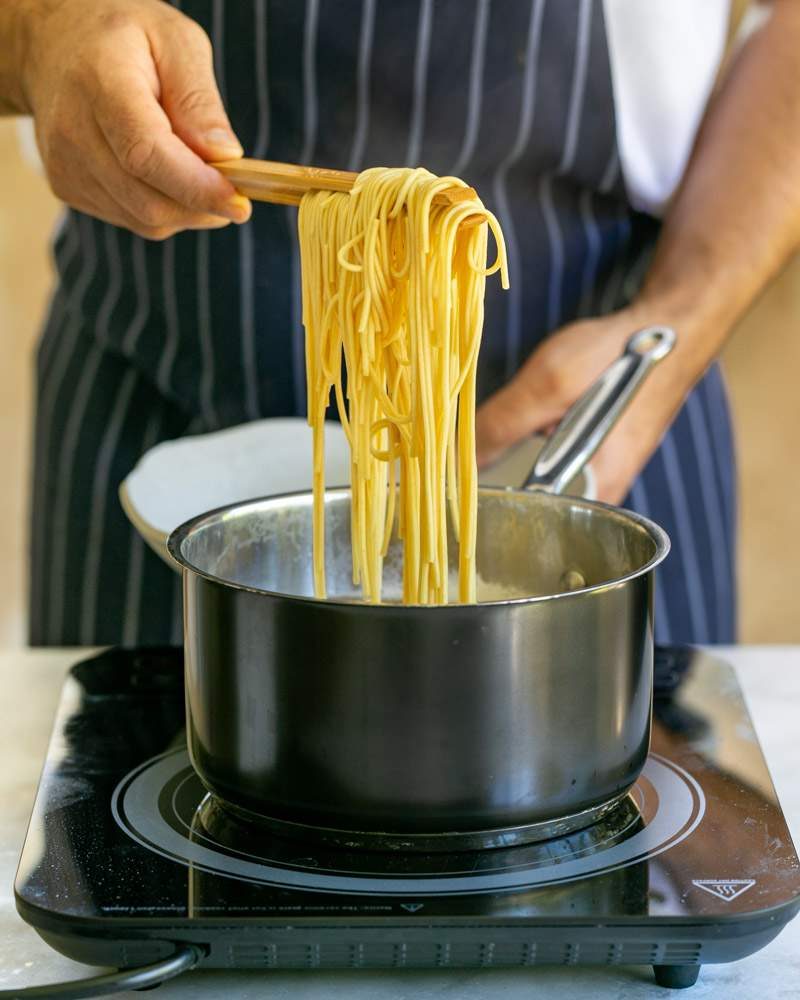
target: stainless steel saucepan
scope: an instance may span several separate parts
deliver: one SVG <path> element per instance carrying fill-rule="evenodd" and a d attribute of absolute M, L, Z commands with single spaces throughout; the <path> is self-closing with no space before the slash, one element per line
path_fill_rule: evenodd
<path fill-rule="evenodd" d="M 231 811 L 281 832 L 352 846 L 430 850 L 502 845 L 547 837 L 586 826 L 614 807 L 634 783 L 648 753 L 652 692 L 654 570 L 670 549 L 667 536 L 657 525 L 629 511 L 558 493 L 590 458 L 653 365 L 671 350 L 675 335 L 666 328 L 647 328 L 632 337 L 623 353 L 568 413 L 540 454 L 524 489 L 480 488 L 477 549 L 479 604 L 431 606 L 361 603 L 351 577 L 349 489 L 326 492 L 327 600 L 312 596 L 311 492 L 251 500 L 198 516 L 172 532 L 167 545 L 183 572 L 188 743 L 193 765 L 209 790 Z M 401 594 L 401 550 L 394 544 L 387 556 L 384 593 Z"/>

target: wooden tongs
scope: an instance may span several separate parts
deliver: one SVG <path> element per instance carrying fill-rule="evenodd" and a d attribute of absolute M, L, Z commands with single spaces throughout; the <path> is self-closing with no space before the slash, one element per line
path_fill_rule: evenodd
<path fill-rule="evenodd" d="M 278 204 L 298 205 L 303 195 L 311 190 L 325 190 L 337 192 L 350 191 L 358 175 L 354 172 L 311 166 L 304 166 L 280 162 L 243 158 L 211 164 L 217 169 L 236 187 L 239 192 L 250 199 Z M 455 187 L 437 194 L 433 201 L 440 205 L 451 205 L 478 198 L 475 190 L 470 187 L 461 188 Z"/>

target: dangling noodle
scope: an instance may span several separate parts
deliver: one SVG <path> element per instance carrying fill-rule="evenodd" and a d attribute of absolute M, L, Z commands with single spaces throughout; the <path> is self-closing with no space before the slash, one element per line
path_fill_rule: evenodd
<path fill-rule="evenodd" d="M 350 194 L 311 192 L 302 198 L 299 217 L 309 423 L 313 430 L 313 566 L 315 595 L 326 596 L 324 556 L 324 421 L 332 389 L 351 452 L 351 519 L 353 578 L 368 602 L 381 602 L 383 560 L 395 526 L 403 545 L 403 603 L 438 604 L 448 602 L 448 511 L 459 546 L 459 601 L 476 601 L 475 545 L 477 518 L 477 476 L 475 438 L 476 366 L 483 324 L 485 277 L 500 270 L 503 287 L 508 287 L 504 242 L 497 219 L 476 199 L 441 205 L 432 203 L 436 193 L 466 185 L 457 178 L 436 176 L 424 169 L 373 168 L 360 174 Z M 497 260 L 487 268 L 488 229 L 497 243 Z M 346 402 L 342 379 L 342 362 L 346 368 Z"/>

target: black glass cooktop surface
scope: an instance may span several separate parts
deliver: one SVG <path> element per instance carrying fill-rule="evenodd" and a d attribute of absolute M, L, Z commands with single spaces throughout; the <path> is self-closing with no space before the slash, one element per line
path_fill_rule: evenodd
<path fill-rule="evenodd" d="M 463 853 L 403 854 L 339 850 L 281 838 L 232 817 L 210 799 L 191 768 L 185 749 L 181 652 L 173 649 L 133 652 L 111 651 L 75 665 L 66 682 L 15 885 L 19 910 L 49 942 L 74 958 L 98 964 L 133 964 L 162 958 L 180 940 L 204 944 L 207 966 L 290 967 L 649 962 L 660 968 L 659 981 L 686 986 L 702 962 L 736 959 L 766 944 L 800 908 L 800 866 L 732 668 L 701 652 L 659 650 L 652 751 L 637 785 L 620 807 L 589 829 L 536 844 Z"/>

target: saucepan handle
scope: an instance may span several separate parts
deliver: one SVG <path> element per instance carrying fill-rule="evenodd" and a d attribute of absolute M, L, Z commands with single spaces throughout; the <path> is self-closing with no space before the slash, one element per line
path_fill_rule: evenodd
<path fill-rule="evenodd" d="M 676 341 L 675 332 L 669 327 L 651 326 L 631 335 L 622 354 L 567 412 L 540 452 L 533 468 L 522 486 L 531 489 L 540 489 L 559 494 L 587 463 L 618 420 L 651 369 L 671 351 Z"/>

